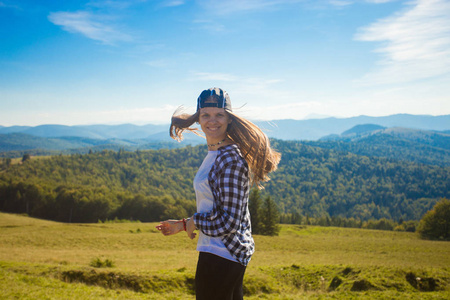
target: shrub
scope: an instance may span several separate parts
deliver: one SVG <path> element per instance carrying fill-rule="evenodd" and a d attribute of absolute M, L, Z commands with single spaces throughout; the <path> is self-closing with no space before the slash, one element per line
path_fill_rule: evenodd
<path fill-rule="evenodd" d="M 410 220 L 408 221 L 402 222 L 401 224 L 397 225 L 394 229 L 394 231 L 402 231 L 411 232 L 415 232 L 418 225 L 418 221 Z"/>
<path fill-rule="evenodd" d="M 91 261 L 90 266 L 97 268 L 101 268 L 106 267 L 111 268 L 115 266 L 114 262 L 113 261 L 109 259 L 101 260 L 101 259 L 97 257 Z"/>
<path fill-rule="evenodd" d="M 425 239 L 438 240 L 443 240 L 450 241 L 450 200 L 444 198 L 435 204 L 432 210 L 428 211 L 423 217 L 420 222 L 417 230 L 421 238 Z"/>
<path fill-rule="evenodd" d="M 395 228 L 396 224 L 394 221 L 386 219 L 387 218 L 383 218 L 379 220 L 370 220 L 363 225 L 363 228 L 369 229 L 384 230 L 392 231 Z"/>

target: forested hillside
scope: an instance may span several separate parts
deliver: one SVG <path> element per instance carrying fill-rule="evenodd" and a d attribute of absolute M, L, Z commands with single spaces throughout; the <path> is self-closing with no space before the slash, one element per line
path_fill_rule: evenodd
<path fill-rule="evenodd" d="M 297 213 L 317 217 L 325 215 L 334 216 L 353 217 L 363 220 L 385 218 L 397 220 L 402 219 L 420 219 L 423 214 L 432 207 L 440 197 L 448 197 L 450 193 L 450 167 L 419 165 L 411 162 L 375 157 L 360 156 L 352 153 L 319 148 L 310 146 L 297 142 L 289 142 L 275 141 L 274 146 L 282 152 L 282 159 L 278 171 L 272 175 L 272 180 L 266 184 L 266 189 L 276 200 L 282 212 Z"/>
<path fill-rule="evenodd" d="M 8 212 L 23 212 L 33 216 L 67 222 L 95 222 L 99 219 L 124 218 L 145 221 L 155 221 L 170 217 L 185 217 L 195 211 L 195 205 L 192 180 L 206 153 L 206 146 L 187 147 L 181 149 L 126 152 L 122 150 L 117 152 L 105 150 L 88 154 L 60 155 L 39 159 L 28 160 L 21 164 L 12 164 L 3 158 L 0 167 L 0 210 Z M 271 195 L 282 214 L 294 214 L 313 217 L 328 216 L 354 217 L 363 220 L 384 217 L 397 220 L 419 219 L 442 197 L 450 198 L 450 167 L 423 165 L 383 158 L 370 157 L 315 147 L 298 142 L 274 140 L 272 145 L 283 154 L 278 171 L 272 174 L 272 180 L 265 184 L 266 189 L 262 193 Z"/>
<path fill-rule="evenodd" d="M 2 211 L 25 212 L 33 216 L 68 222 L 91 222 L 107 218 L 117 218 L 137 219 L 144 221 L 155 221 L 165 217 L 167 211 L 167 217 L 185 216 L 195 208 L 192 180 L 196 170 L 206 153 L 206 149 L 188 147 L 176 151 L 168 150 L 127 152 L 122 150 L 117 152 L 105 150 L 101 152 L 82 155 L 78 154 L 67 156 L 58 155 L 47 159 L 39 159 L 8 167 L 0 175 L 0 207 Z M 177 211 L 175 215 L 170 214 Z"/>
<path fill-rule="evenodd" d="M 200 141 L 203 142 L 202 138 L 196 138 L 191 136 L 180 143 L 176 142 L 170 138 L 165 131 L 166 138 L 154 137 L 149 137 L 145 139 L 119 139 L 115 138 L 105 139 L 96 139 L 84 137 L 69 136 L 65 137 L 42 137 L 21 133 L 0 134 L 0 157 L 13 158 L 21 157 L 26 154 L 33 155 L 47 155 L 70 154 L 85 154 L 94 151 L 110 150 L 119 151 L 120 149 L 130 151 L 156 149 L 171 149 L 184 147 L 189 144 L 198 144 Z"/>
<path fill-rule="evenodd" d="M 421 164 L 425 164 L 443 166 L 450 166 L 450 134 L 443 132 L 416 130 L 405 128 L 392 128 L 376 129 L 360 133 L 356 133 L 359 126 L 352 130 L 341 135 L 330 137 L 317 141 L 304 141 L 303 143 L 313 146 L 329 149 L 354 153 L 359 155 L 383 157 L 405 161 L 409 161 Z"/>

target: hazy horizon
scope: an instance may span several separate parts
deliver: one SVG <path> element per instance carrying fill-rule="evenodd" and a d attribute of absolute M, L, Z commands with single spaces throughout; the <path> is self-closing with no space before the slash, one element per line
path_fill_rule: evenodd
<path fill-rule="evenodd" d="M 75 124 L 71 125 L 52 123 L 46 123 L 34 125 L 9 125 L 7 126 L 0 124 L 0 127 L 6 127 L 4 128 L 13 127 L 27 127 L 50 126 L 66 126 L 70 127 L 75 126 L 113 126 L 128 125 L 141 126 L 152 125 L 156 126 L 169 125 L 170 121 L 166 122 L 156 123 L 149 122 L 135 123 L 128 122 L 122 123 L 102 123 L 80 124 Z M 421 114 L 406 114 L 398 113 L 400 114 L 395 114 L 383 116 L 374 116 L 364 115 L 345 117 L 326 116 L 310 117 L 306 117 L 302 119 L 279 119 L 267 120 L 249 119 L 253 122 L 273 122 L 285 120 L 302 121 L 312 120 L 335 119 L 348 119 L 361 117 L 378 118 L 388 117 L 398 115 L 424 116 L 438 117 L 443 116 L 449 116 L 450 114 L 435 115 Z"/>

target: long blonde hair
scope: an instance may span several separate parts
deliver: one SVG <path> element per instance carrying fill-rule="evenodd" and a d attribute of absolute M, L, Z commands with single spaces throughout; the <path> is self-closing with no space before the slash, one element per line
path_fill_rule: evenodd
<path fill-rule="evenodd" d="M 263 188 L 260 182 L 269 181 L 268 173 L 276 170 L 282 155 L 271 148 L 269 139 L 265 133 L 256 125 L 248 120 L 239 116 L 228 110 L 225 110 L 229 115 L 232 121 L 228 126 L 227 131 L 227 137 L 239 146 L 241 152 L 248 164 L 250 169 L 250 180 L 252 185 L 256 185 L 259 189 Z M 193 115 L 182 113 L 178 109 L 172 117 L 170 128 L 170 136 L 177 141 L 182 141 L 184 131 L 189 131 L 201 136 L 198 128 L 191 127 L 194 123 L 199 121 L 199 110 Z"/>

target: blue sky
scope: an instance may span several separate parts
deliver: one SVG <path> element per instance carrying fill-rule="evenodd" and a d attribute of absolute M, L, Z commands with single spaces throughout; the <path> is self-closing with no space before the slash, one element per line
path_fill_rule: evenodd
<path fill-rule="evenodd" d="M 300 119 L 324 116 L 348 117 L 361 115 L 382 116 L 400 113 L 439 115 L 450 114 L 450 1 L 436 0 L 397 1 L 383 0 L 221 0 L 160 0 L 28 1 L 0 0 L 0 126 L 54 124 L 74 125 L 89 124 L 155 124 L 168 123 L 174 110 L 181 105 L 193 111 L 197 97 L 203 89 L 216 86 L 227 90 L 237 113 L 252 120 Z"/>

